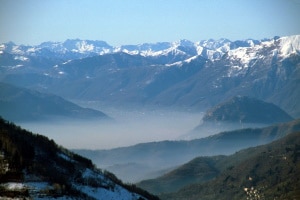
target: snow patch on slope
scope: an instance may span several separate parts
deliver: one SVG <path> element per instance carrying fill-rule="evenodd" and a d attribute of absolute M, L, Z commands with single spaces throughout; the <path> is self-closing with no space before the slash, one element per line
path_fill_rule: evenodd
<path fill-rule="evenodd" d="M 238 48 L 233 50 L 232 50 L 228 52 L 228 55 L 234 60 L 238 60 L 243 67 L 244 68 L 250 67 L 249 66 L 250 61 L 255 59 L 257 58 L 255 48 L 253 51 L 253 48 Z"/>
<path fill-rule="evenodd" d="M 76 45 L 77 49 L 74 49 L 71 51 L 83 53 L 92 51 L 94 50 L 94 46 L 93 44 L 89 44 L 85 41 L 80 41 L 82 42 L 77 42 Z"/>
<path fill-rule="evenodd" d="M 141 196 L 137 194 L 130 192 L 124 188 L 108 179 L 102 174 L 98 172 L 92 171 L 91 169 L 87 169 L 82 173 L 82 177 L 87 181 L 89 181 L 93 180 L 101 183 L 102 187 L 93 187 L 86 184 L 84 185 L 73 184 L 77 189 L 94 198 L 99 199 L 123 200 L 130 200 L 139 199 Z"/>
<path fill-rule="evenodd" d="M 98 199 L 102 199 L 119 200 L 131 200 L 138 199 L 142 196 L 129 192 L 123 188 L 119 186 L 115 186 L 113 190 L 109 190 L 102 188 L 96 188 L 88 186 L 81 186 L 77 187 L 77 189 L 91 197 Z"/>

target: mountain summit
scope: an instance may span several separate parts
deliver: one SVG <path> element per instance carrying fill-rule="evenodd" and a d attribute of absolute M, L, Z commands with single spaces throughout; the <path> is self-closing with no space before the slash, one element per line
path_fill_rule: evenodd
<path fill-rule="evenodd" d="M 293 118 L 283 110 L 279 107 L 272 103 L 270 103 L 246 96 L 236 96 L 226 101 L 222 102 L 211 108 L 207 110 L 200 123 L 200 124 L 191 131 L 182 137 L 184 139 L 189 139 L 198 138 L 205 133 L 207 135 L 215 134 L 220 132 L 246 128 L 256 128 L 265 126 L 270 125 L 275 123 L 286 122 L 293 120 Z"/>
<path fill-rule="evenodd" d="M 273 104 L 269 103 L 253 98 L 245 96 L 237 96 L 229 100 L 214 107 L 208 111 L 206 113 L 203 118 L 203 122 L 225 122 L 248 123 L 255 123 L 270 124 L 274 123 L 291 121 L 293 118 L 287 114 L 287 113 L 277 106 Z"/>

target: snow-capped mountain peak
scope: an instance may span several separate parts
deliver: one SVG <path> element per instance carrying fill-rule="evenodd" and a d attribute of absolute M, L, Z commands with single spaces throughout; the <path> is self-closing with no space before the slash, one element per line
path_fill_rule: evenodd
<path fill-rule="evenodd" d="M 300 54 L 300 35 L 295 35 L 291 36 L 283 37 L 279 38 L 280 46 L 281 46 L 280 51 L 281 56 L 284 57 L 289 56 L 291 54 Z"/>
<path fill-rule="evenodd" d="M 172 43 L 172 46 L 177 46 L 175 47 L 182 46 L 195 46 L 195 43 L 192 42 L 186 39 L 181 39 L 183 40 L 176 41 Z"/>
<path fill-rule="evenodd" d="M 291 54 L 299 54 L 300 44 L 300 35 L 293 35 L 295 36 L 279 37 L 275 37 L 271 39 L 259 40 L 255 40 L 251 39 L 232 41 L 223 38 L 218 40 L 209 39 L 196 42 L 192 42 L 186 39 L 173 42 L 169 42 L 147 43 L 135 45 L 124 45 L 116 47 L 111 46 L 103 41 L 73 39 L 69 39 L 63 42 L 45 42 L 35 46 L 17 45 L 11 42 L 0 45 L 0 51 L 25 56 L 35 56 L 46 55 L 47 57 L 54 56 L 68 60 L 94 56 L 121 52 L 133 55 L 140 55 L 146 57 L 166 57 L 170 56 L 179 58 L 172 60 L 173 63 L 185 60 L 198 55 L 202 56 L 213 61 L 219 59 L 227 53 L 231 56 L 241 59 L 242 63 L 246 64 L 251 59 L 255 58 L 253 52 L 258 50 L 261 47 L 267 47 L 276 46 L 280 47 L 275 54 L 283 58 Z"/>

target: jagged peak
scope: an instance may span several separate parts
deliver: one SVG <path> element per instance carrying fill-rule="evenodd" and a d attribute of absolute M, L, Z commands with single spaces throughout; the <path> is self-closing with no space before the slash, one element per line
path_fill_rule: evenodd
<path fill-rule="evenodd" d="M 195 44 L 195 43 L 189 40 L 185 39 L 181 39 L 181 40 L 176 41 L 172 43 L 174 46 L 194 46 Z"/>
<path fill-rule="evenodd" d="M 300 35 L 294 35 L 292 36 L 278 37 L 278 36 L 271 39 L 265 39 L 261 40 L 249 39 L 232 41 L 226 38 L 202 40 L 198 42 L 194 42 L 184 39 L 173 42 L 168 42 L 146 43 L 135 45 L 123 45 L 114 47 L 104 41 L 98 40 L 67 39 L 63 42 L 51 42 L 53 41 L 44 42 L 39 45 L 31 46 L 17 45 L 12 42 L 2 44 L 0 47 L 0 51 L 16 54 L 29 55 L 37 49 L 45 48 L 54 53 L 53 55 L 63 56 L 63 54 L 69 54 L 66 59 L 74 58 L 78 57 L 79 58 L 96 55 L 102 55 L 117 52 L 124 52 L 132 55 L 153 56 L 166 55 L 170 53 L 174 55 L 182 55 L 184 54 L 189 57 L 200 55 L 207 56 L 207 58 L 213 60 L 221 57 L 227 52 L 242 48 L 256 48 L 262 45 L 266 47 L 274 45 L 279 47 L 278 52 L 281 57 L 285 57 L 291 54 L 299 54 L 300 48 Z"/>

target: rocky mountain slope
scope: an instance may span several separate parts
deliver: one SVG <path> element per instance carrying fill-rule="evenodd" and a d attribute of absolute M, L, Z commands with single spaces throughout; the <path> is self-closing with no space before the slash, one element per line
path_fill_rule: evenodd
<path fill-rule="evenodd" d="M 75 40 L 68 40 L 64 42 L 49 42 L 34 46 L 17 45 L 10 43 L 0 45 L 0 80 L 6 82 L 56 94 L 71 99 L 98 100 L 120 104 L 136 103 L 180 107 L 196 110 L 205 110 L 235 95 L 252 96 L 262 100 L 274 103 L 295 117 L 300 116 L 300 108 L 297 99 L 299 99 L 300 35 L 278 37 L 262 40 L 253 40 L 231 41 L 226 39 L 192 42 L 185 40 L 170 43 L 166 42 L 152 44 L 130 45 L 125 45 L 118 47 L 113 47 L 101 41 Z"/>
<path fill-rule="evenodd" d="M 83 108 L 60 97 L 53 95 L 45 94 L 24 88 L 16 87 L 12 85 L 0 82 L 0 116 L 12 121 L 26 121 L 49 120 L 57 118 L 74 119 L 86 119 L 84 120 L 93 119 L 109 119 L 109 117 L 103 113 L 99 111 L 87 108 Z"/>
<path fill-rule="evenodd" d="M 87 159 L 58 146 L 55 142 L 41 135 L 33 134 L 0 118 L 0 199 L 8 199 L 12 198 L 25 199 L 35 199 L 39 198 L 52 199 L 120 199 L 127 200 L 140 199 L 158 199 L 158 198 L 140 189 L 133 185 L 129 185 L 125 184 L 109 172 L 95 168 L 92 162 Z"/>

